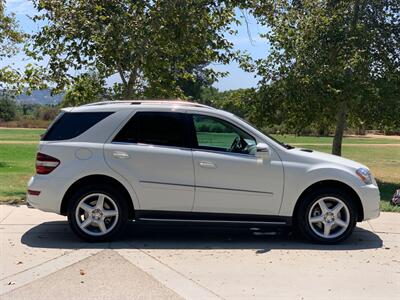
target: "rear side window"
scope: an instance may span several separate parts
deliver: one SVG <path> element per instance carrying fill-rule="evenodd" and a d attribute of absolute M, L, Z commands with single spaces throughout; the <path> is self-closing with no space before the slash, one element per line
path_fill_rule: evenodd
<path fill-rule="evenodd" d="M 134 143 L 139 143 L 155 145 L 187 147 L 186 140 L 185 114 L 181 113 L 159 112 L 137 112 L 128 122 L 117 135 L 114 140 L 114 142 Z"/>
<path fill-rule="evenodd" d="M 41 140 L 45 141 L 66 140 L 74 138 L 80 135 L 92 127 L 99 122 L 107 117 L 114 112 L 66 112 L 59 117 L 49 129 L 45 134 Z"/>

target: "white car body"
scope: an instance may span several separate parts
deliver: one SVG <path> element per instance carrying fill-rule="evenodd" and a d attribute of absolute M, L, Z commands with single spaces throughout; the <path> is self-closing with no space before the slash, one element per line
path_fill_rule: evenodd
<path fill-rule="evenodd" d="M 153 101 L 136 102 L 119 102 L 101 103 L 65 109 L 69 112 L 115 112 L 80 135 L 68 140 L 52 141 L 41 141 L 38 148 L 39 152 L 58 158 L 62 163 L 48 175 L 37 174 L 29 180 L 28 190 L 40 191 L 39 195 L 27 194 L 27 200 L 30 205 L 41 210 L 65 215 L 66 211 L 62 204 L 64 197 L 73 184 L 88 176 L 101 175 L 113 178 L 123 185 L 129 194 L 135 212 L 147 212 L 141 215 L 145 219 L 152 210 L 159 213 L 171 211 L 176 212 L 240 214 L 281 217 L 276 219 L 272 219 L 271 223 L 289 223 L 294 213 L 296 204 L 306 190 L 316 184 L 323 182 L 331 182 L 344 186 L 353 191 L 359 210 L 357 221 L 368 220 L 379 216 L 379 191 L 375 180 L 370 184 L 365 184 L 356 173 L 357 168 L 367 168 L 359 163 L 344 158 L 314 151 L 308 152 L 298 148 L 287 149 L 231 113 L 192 103 Z M 268 145 L 268 154 L 265 158 L 252 154 L 224 153 L 197 149 L 151 145 L 117 143 L 112 141 L 119 131 L 135 113 L 140 111 L 175 112 L 212 116 L 227 121 L 254 137 L 256 142 Z"/>

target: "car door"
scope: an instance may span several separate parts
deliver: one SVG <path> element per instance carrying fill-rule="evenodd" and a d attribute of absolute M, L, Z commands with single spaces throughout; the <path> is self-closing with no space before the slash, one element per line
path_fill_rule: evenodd
<path fill-rule="evenodd" d="M 196 187 L 195 194 L 194 212 L 249 214 L 277 215 L 280 207 L 283 189 L 283 169 L 281 161 L 278 156 L 271 148 L 268 160 L 260 158 L 255 156 L 256 139 L 238 127 L 227 121 L 210 115 L 192 114 L 194 139 L 193 156 L 195 172 L 195 183 Z"/>
<path fill-rule="evenodd" d="M 191 211 L 194 199 L 194 173 L 191 149 L 187 145 L 187 126 L 185 122 L 186 114 L 168 111 L 164 112 L 141 111 L 135 113 L 127 123 L 115 137 L 112 142 L 106 144 L 104 150 L 106 160 L 109 166 L 131 183 L 139 199 L 140 208 L 134 208 L 143 212 L 148 210 L 155 211 Z"/>

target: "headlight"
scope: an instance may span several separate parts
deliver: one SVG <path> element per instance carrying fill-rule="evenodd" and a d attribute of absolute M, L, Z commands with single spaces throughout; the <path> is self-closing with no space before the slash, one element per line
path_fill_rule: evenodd
<path fill-rule="evenodd" d="M 371 184 L 372 184 L 373 180 L 372 181 L 372 176 L 369 170 L 365 168 L 360 168 L 356 170 L 356 173 L 364 183 L 368 185 Z"/>

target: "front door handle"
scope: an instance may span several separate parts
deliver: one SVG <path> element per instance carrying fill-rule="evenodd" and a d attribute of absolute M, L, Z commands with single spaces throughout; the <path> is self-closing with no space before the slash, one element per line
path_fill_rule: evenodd
<path fill-rule="evenodd" d="M 115 151 L 112 153 L 113 157 L 120 159 L 126 159 L 130 158 L 130 155 L 127 153 L 123 151 Z"/>
<path fill-rule="evenodd" d="M 200 167 L 204 168 L 208 168 L 213 169 L 217 168 L 216 164 L 213 163 L 208 161 L 200 161 L 199 164 Z"/>

